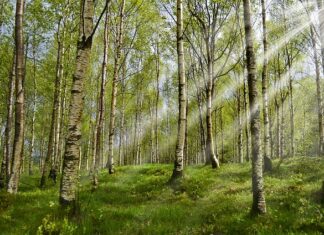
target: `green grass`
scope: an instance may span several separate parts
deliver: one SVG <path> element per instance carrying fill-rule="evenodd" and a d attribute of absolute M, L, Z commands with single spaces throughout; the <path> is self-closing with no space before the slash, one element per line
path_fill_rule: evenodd
<path fill-rule="evenodd" d="M 109 176 L 104 170 L 100 175 L 100 187 L 92 193 L 89 177 L 82 175 L 78 201 L 81 206 L 79 215 L 71 219 L 58 205 L 58 185 L 53 185 L 43 191 L 37 188 L 39 176 L 23 176 L 21 180 L 20 193 L 14 197 L 3 192 L 0 193 L 0 234 L 130 234 L 279 234 L 324 234 L 324 209 L 318 202 L 318 191 L 324 178 L 324 160 L 317 158 L 296 158 L 292 160 L 285 160 L 277 169 L 278 161 L 274 162 L 274 171 L 265 175 L 265 186 L 267 205 L 267 215 L 252 217 L 250 211 L 252 197 L 251 186 L 251 173 L 250 164 L 234 164 L 222 165 L 220 169 L 214 170 L 205 166 L 195 166 L 187 167 L 185 171 L 185 177 L 175 191 L 166 184 L 172 172 L 172 165 L 155 165 L 129 166 L 117 168 L 116 174 Z"/>

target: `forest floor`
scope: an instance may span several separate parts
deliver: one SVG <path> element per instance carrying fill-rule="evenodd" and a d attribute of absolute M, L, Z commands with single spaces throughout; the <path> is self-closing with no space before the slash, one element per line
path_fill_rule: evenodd
<path fill-rule="evenodd" d="M 208 166 L 191 166 L 185 168 L 185 177 L 182 181 L 180 186 L 175 190 L 166 185 L 172 171 L 172 165 L 150 165 L 118 167 L 114 175 L 108 175 L 104 170 L 100 176 L 100 186 L 96 191 L 91 191 L 90 180 L 88 176 L 81 176 L 81 184 L 78 199 L 81 206 L 75 218 L 69 219 L 65 212 L 61 210 L 58 204 L 58 193 L 59 185 L 52 184 L 47 190 L 38 189 L 39 175 L 30 176 L 23 176 L 21 180 L 20 192 L 15 197 L 0 191 L 0 234 L 124 234 L 225 234 L 324 234 L 324 208 L 320 205 L 318 197 L 321 183 L 324 178 L 324 159 L 314 158 L 295 158 L 284 160 L 280 166 L 278 161 L 274 161 L 274 168 L 273 172 L 265 174 L 265 188 L 268 214 L 255 217 L 250 215 L 250 210 L 252 198 L 251 187 L 251 168 L 249 163 L 243 164 L 223 164 L 219 170 L 213 170 Z"/>

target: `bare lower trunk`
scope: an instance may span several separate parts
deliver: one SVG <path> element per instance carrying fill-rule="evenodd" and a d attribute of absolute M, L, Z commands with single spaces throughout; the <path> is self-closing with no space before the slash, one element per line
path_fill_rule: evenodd
<path fill-rule="evenodd" d="M 323 156 L 324 154 L 324 141 L 323 122 L 323 107 L 322 98 L 321 85 L 320 74 L 320 70 L 317 52 L 316 47 L 316 38 L 315 38 L 313 26 L 310 27 L 310 28 L 312 44 L 313 48 L 314 58 L 315 67 L 316 81 L 317 102 L 318 110 L 318 117 L 319 137 L 319 156 Z"/>
<path fill-rule="evenodd" d="M 60 201 L 61 205 L 74 205 L 76 198 L 76 192 L 78 184 L 78 171 L 80 158 L 80 154 L 81 124 L 81 118 L 83 110 L 83 96 L 84 80 L 86 76 L 87 69 L 89 65 L 92 41 L 94 6 L 94 0 L 84 0 L 81 13 L 83 19 L 80 23 L 78 46 L 76 60 L 76 65 L 73 77 L 71 95 L 70 111 L 68 121 L 68 131 L 66 141 L 62 175 L 60 191 Z"/>
<path fill-rule="evenodd" d="M 66 112 L 65 110 L 67 109 L 66 104 L 67 104 L 66 99 L 67 88 L 65 75 L 64 77 L 63 75 L 63 86 L 62 90 L 63 90 L 62 94 L 61 103 L 61 111 L 62 109 L 60 120 L 61 122 L 60 127 L 61 125 L 60 132 L 60 136 L 59 134 L 60 140 L 59 138 L 58 157 L 58 169 L 61 174 L 62 168 L 62 160 L 63 152 L 65 141 L 65 122 Z"/>
<path fill-rule="evenodd" d="M 281 97 L 280 114 L 280 158 L 282 158 L 286 157 L 285 150 L 285 133 L 284 131 L 285 121 L 284 106 L 285 102 L 284 104 L 285 99 L 282 97 Z"/>
<path fill-rule="evenodd" d="M 31 141 L 29 155 L 29 175 L 32 175 L 33 173 L 33 161 L 34 161 L 33 157 L 34 151 L 35 133 L 35 128 L 36 110 L 36 100 L 37 96 L 36 91 L 37 86 L 36 85 L 36 62 L 35 53 L 35 49 L 33 49 L 33 81 L 34 85 L 33 90 L 33 109 L 31 129 Z"/>
<path fill-rule="evenodd" d="M 55 142 L 56 136 L 55 132 L 57 124 L 58 114 L 60 103 L 60 98 L 59 100 L 60 95 L 61 79 L 61 71 L 62 49 L 62 43 L 60 39 L 61 35 L 60 34 L 61 21 L 59 21 L 58 24 L 58 30 L 57 34 L 58 42 L 57 56 L 56 67 L 56 73 L 55 86 L 54 97 L 52 113 L 51 118 L 51 124 L 50 128 L 48 144 L 47 153 L 44 165 L 41 179 L 40 183 L 40 187 L 43 188 L 46 186 L 47 177 L 50 169 L 54 167 L 55 156 L 54 152 L 55 146 Z"/>
<path fill-rule="evenodd" d="M 15 131 L 13 147 L 11 172 L 8 184 L 7 192 L 15 194 L 18 190 L 21 166 L 24 136 L 24 122 L 25 124 L 24 115 L 24 76 L 25 72 L 24 51 L 23 25 L 24 5 L 24 0 L 17 0 L 16 5 L 15 31 L 16 59 L 16 94 L 15 117 Z"/>
<path fill-rule="evenodd" d="M 11 172 L 11 167 L 12 145 L 12 129 L 14 110 L 14 95 L 16 87 L 15 88 L 16 84 L 15 80 L 16 78 L 15 74 L 16 64 L 16 53 L 14 53 L 11 72 L 10 74 L 9 81 L 9 90 L 7 108 L 7 116 L 5 132 L 5 144 L 4 148 L 5 148 L 4 156 L 2 161 L 1 170 L 0 188 L 4 188 L 8 183 Z"/>
<path fill-rule="evenodd" d="M 142 152 L 142 113 L 143 99 L 142 95 L 140 95 L 139 100 L 139 106 L 138 123 L 138 134 L 137 139 L 136 156 L 136 165 L 140 165 L 141 164 Z M 140 92 L 142 93 L 141 90 Z"/>
<path fill-rule="evenodd" d="M 189 158 L 188 154 L 189 150 L 188 137 L 188 116 L 189 110 L 188 101 L 188 97 L 187 95 L 186 106 L 186 116 L 185 131 L 185 135 L 184 152 L 184 165 L 188 165 L 188 158 Z M 188 82 L 186 85 L 186 89 L 188 90 Z"/>
<path fill-rule="evenodd" d="M 223 107 L 221 107 L 220 110 L 220 121 L 221 137 L 221 161 L 224 162 L 224 134 L 223 119 Z"/>
<path fill-rule="evenodd" d="M 294 117 L 294 111 L 293 92 L 292 78 L 291 71 L 291 59 L 289 54 L 288 53 L 288 48 L 287 51 L 287 57 L 288 65 L 289 83 L 288 87 L 289 89 L 289 105 L 290 123 L 290 149 L 289 153 L 290 157 L 294 157 L 295 155 L 295 140 Z"/>
<path fill-rule="evenodd" d="M 185 67 L 184 55 L 183 34 L 183 7 L 182 0 L 177 0 L 177 44 L 178 66 L 178 85 L 179 103 L 178 130 L 176 146 L 176 152 L 175 157 L 173 175 L 172 173 L 171 181 L 175 180 L 183 175 L 183 165 L 184 147 L 185 141 L 186 119 L 186 108 L 187 92 L 186 88 Z"/>
<path fill-rule="evenodd" d="M 104 102 L 105 104 L 105 88 L 107 72 L 108 52 L 109 37 L 108 36 L 109 13 L 108 9 L 105 15 L 104 38 L 103 42 L 104 44 L 104 52 L 102 66 L 102 70 L 100 86 L 99 99 L 98 105 L 96 127 L 95 125 L 96 130 L 95 153 L 93 156 L 95 160 L 94 161 L 93 181 L 93 185 L 96 186 L 98 185 L 98 173 L 100 166 L 100 157 L 102 156 L 101 149 L 102 140 L 101 142 L 103 126 L 105 107 Z"/>
<path fill-rule="evenodd" d="M 266 13 L 265 0 L 261 0 L 262 8 L 262 14 L 263 36 L 263 45 L 264 49 L 263 54 L 264 56 L 262 74 L 262 90 L 263 112 L 263 116 L 264 138 L 264 146 L 263 150 L 264 164 L 264 170 L 267 171 L 271 171 L 272 169 L 272 164 L 270 156 L 270 138 L 269 117 L 268 96 L 268 75 L 267 77 L 268 70 L 267 72 L 268 67 L 267 52 L 268 51 L 267 36 L 266 17 Z"/>
<path fill-rule="evenodd" d="M 250 122 L 251 126 L 252 148 L 252 179 L 253 199 L 252 210 L 254 213 L 261 214 L 266 213 L 266 206 L 263 188 L 263 160 L 260 147 L 260 112 L 258 102 L 258 96 L 256 73 L 256 66 L 254 50 L 253 39 L 252 25 L 251 21 L 250 0 L 243 0 L 244 10 L 245 41 L 246 43 L 246 53 L 248 76 L 249 99 L 250 105 L 250 113 L 251 117 Z"/>
<path fill-rule="evenodd" d="M 160 57 L 159 42 L 157 42 L 156 49 L 156 57 L 157 55 L 156 62 L 156 92 L 155 111 L 155 155 L 157 163 L 161 162 L 160 161 L 159 156 L 159 135 L 158 131 L 159 127 L 158 122 L 158 109 L 160 94 L 159 89 L 160 71 Z"/>
<path fill-rule="evenodd" d="M 200 91 L 197 91 L 197 98 L 199 113 L 199 124 L 200 142 L 200 151 L 199 155 L 201 159 L 202 162 L 205 162 L 206 160 L 206 154 L 205 156 L 206 150 L 206 146 L 205 131 L 203 123 L 203 116 L 201 95 Z"/>
<path fill-rule="evenodd" d="M 250 156 L 250 151 L 251 141 L 250 137 L 249 122 L 248 123 L 249 118 L 248 103 L 248 98 L 247 100 L 248 93 L 245 78 L 244 81 L 243 87 L 244 103 L 244 111 L 246 122 L 245 128 L 245 132 L 246 142 L 245 141 L 246 149 L 246 154 L 245 158 L 247 162 L 249 162 L 251 157 Z"/>
<path fill-rule="evenodd" d="M 154 156 L 154 123 L 153 114 L 153 110 L 151 106 L 151 104 L 149 108 L 150 114 L 150 123 L 151 121 L 150 130 L 150 161 L 151 163 L 155 163 Z"/>
<path fill-rule="evenodd" d="M 317 0 L 318 10 L 319 8 L 318 15 L 320 27 L 320 35 L 321 53 L 321 63 L 323 72 L 324 74 L 324 13 L 323 4 L 323 0 Z"/>
<path fill-rule="evenodd" d="M 207 108 L 206 117 L 206 123 L 207 129 L 206 127 L 207 132 L 206 149 L 206 164 L 210 164 L 211 162 L 212 168 L 217 168 L 219 167 L 219 163 L 216 155 L 214 149 L 214 140 L 212 134 L 212 128 L 213 130 L 212 123 L 212 89 L 213 85 L 212 76 L 212 65 L 211 60 L 208 64 L 208 75 L 207 96 L 207 105 L 206 110 Z"/>
<path fill-rule="evenodd" d="M 281 158 L 281 153 L 280 148 L 281 150 L 280 139 L 281 139 L 280 136 L 281 131 L 280 120 L 280 110 L 279 105 L 277 100 L 275 100 L 275 104 L 276 120 L 276 157 Z"/>
<path fill-rule="evenodd" d="M 119 24 L 117 32 L 116 45 L 115 57 L 114 64 L 114 71 L 112 84 L 111 105 L 110 112 L 109 133 L 109 145 L 108 162 L 107 166 L 110 174 L 114 174 L 114 156 L 113 152 L 114 148 L 115 126 L 116 106 L 117 100 L 117 96 L 118 74 L 121 55 L 121 50 L 123 42 L 123 34 L 124 20 L 124 16 L 125 0 L 122 0 L 121 7 L 120 6 Z"/>
<path fill-rule="evenodd" d="M 242 163 L 244 162 L 243 151 L 243 139 L 242 122 L 241 105 L 241 88 L 239 88 L 237 94 L 237 107 L 238 125 L 238 144 L 237 142 L 238 148 L 238 152 L 239 162 Z"/>
<path fill-rule="evenodd" d="M 123 72 L 121 84 L 121 100 L 121 113 L 120 128 L 120 132 L 119 151 L 119 165 L 124 165 L 124 153 L 125 133 L 124 129 L 125 123 L 125 97 L 126 85 L 125 81 L 126 77 L 126 58 L 123 67 Z"/>

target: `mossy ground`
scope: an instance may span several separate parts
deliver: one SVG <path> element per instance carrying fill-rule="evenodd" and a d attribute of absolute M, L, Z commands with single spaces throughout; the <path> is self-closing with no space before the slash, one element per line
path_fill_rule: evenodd
<path fill-rule="evenodd" d="M 319 202 L 318 192 L 324 179 L 324 159 L 314 158 L 296 158 L 285 160 L 277 169 L 278 161 L 274 161 L 274 171 L 265 175 L 265 186 L 267 205 L 267 214 L 262 216 L 251 216 L 250 211 L 252 197 L 251 186 L 251 171 L 250 164 L 232 164 L 222 165 L 220 169 L 214 170 L 207 166 L 191 166 L 185 168 L 185 177 L 179 186 L 174 189 L 166 185 L 172 173 L 172 165 L 155 165 L 129 166 L 117 168 L 116 173 L 111 175 L 104 171 L 99 176 L 100 187 L 95 191 L 91 191 L 90 180 L 89 176 L 81 176 L 80 190 L 78 194 L 78 202 L 81 206 L 77 216 L 71 218 L 58 206 L 58 193 L 59 185 L 52 185 L 46 190 L 38 189 L 39 176 L 23 176 L 21 180 L 20 192 L 15 196 L 0 192 L 0 234 L 132 234 L 282 234 L 324 234 L 324 209 Z"/>

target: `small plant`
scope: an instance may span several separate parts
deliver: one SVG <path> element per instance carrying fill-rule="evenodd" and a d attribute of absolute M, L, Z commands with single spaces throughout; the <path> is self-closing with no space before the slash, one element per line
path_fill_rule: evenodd
<path fill-rule="evenodd" d="M 77 226 L 70 222 L 69 221 L 67 218 L 64 218 L 63 221 L 56 220 L 51 217 L 53 216 L 47 215 L 43 218 L 42 223 L 38 228 L 37 231 L 37 235 L 55 235 L 57 234 L 70 235 L 74 234 L 77 228 Z"/>

